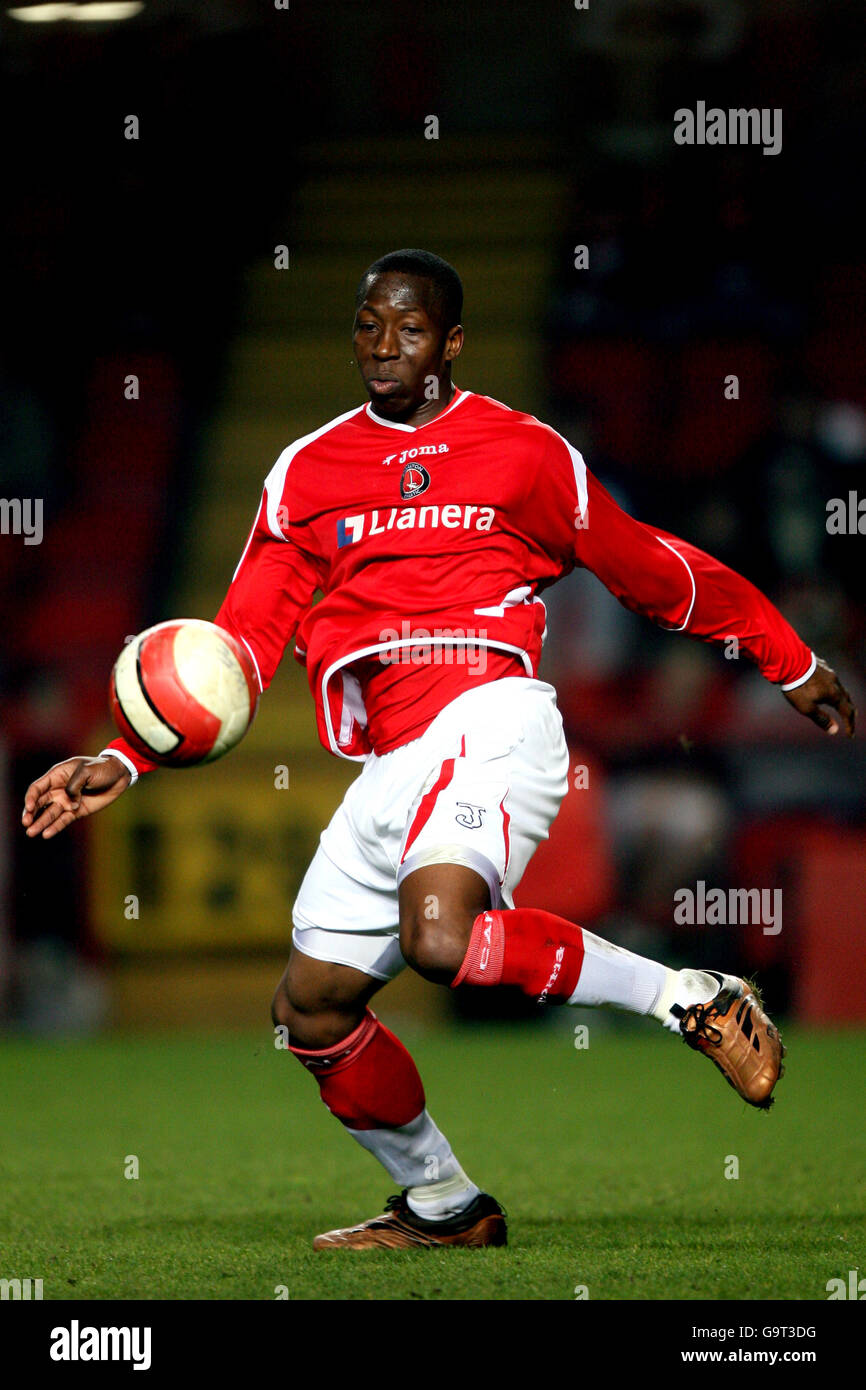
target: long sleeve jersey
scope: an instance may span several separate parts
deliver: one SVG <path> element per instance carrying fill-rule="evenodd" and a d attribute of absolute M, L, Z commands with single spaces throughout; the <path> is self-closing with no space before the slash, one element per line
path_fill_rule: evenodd
<path fill-rule="evenodd" d="M 236 636 L 250 652 L 262 690 L 269 685 L 288 643 L 296 637 L 296 657 L 306 665 L 323 745 L 337 755 L 360 760 L 416 738 L 443 707 L 471 684 L 515 674 L 536 675 L 545 633 L 544 590 L 578 566 L 590 570 L 624 605 L 669 629 L 718 644 L 734 637 L 768 680 L 791 688 L 807 680 L 816 658 L 772 603 L 752 583 L 686 541 L 627 515 L 587 468 L 580 453 L 555 430 L 534 418 L 472 391 L 456 389 L 445 411 L 418 428 L 386 420 L 365 405 L 347 412 L 285 448 L 266 478 L 258 512 L 216 623 Z M 111 745 L 141 771 L 154 767 L 120 740 Z"/>

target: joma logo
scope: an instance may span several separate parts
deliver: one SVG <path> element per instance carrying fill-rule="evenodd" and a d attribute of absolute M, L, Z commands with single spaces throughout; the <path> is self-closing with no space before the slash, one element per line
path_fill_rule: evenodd
<path fill-rule="evenodd" d="M 382 459 L 382 463 L 387 466 L 396 461 L 400 465 L 410 462 L 420 457 L 429 457 L 449 451 L 449 445 L 444 444 L 418 446 L 405 450 L 398 454 L 389 455 Z"/>

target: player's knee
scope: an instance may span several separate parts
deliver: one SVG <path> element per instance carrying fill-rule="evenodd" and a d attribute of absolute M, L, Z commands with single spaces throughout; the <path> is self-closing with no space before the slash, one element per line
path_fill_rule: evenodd
<path fill-rule="evenodd" d="M 281 981 L 274 994 L 271 1004 L 271 1018 L 275 1027 L 282 1027 L 289 1028 L 293 1013 L 292 1007 L 288 998 L 283 981 Z"/>
<path fill-rule="evenodd" d="M 402 924 L 400 936 L 401 951 L 408 964 L 425 978 L 438 983 L 450 983 L 459 970 L 466 953 L 473 920 L 463 913 L 432 920 L 414 916 Z"/>
<path fill-rule="evenodd" d="M 490 904 L 490 893 L 486 879 L 466 866 L 445 863 L 420 867 L 406 877 L 400 887 L 400 944 L 404 959 L 421 975 L 437 983 L 450 984 L 464 961 L 476 916 Z"/>
<path fill-rule="evenodd" d="M 271 1014 L 274 1026 L 285 1028 L 292 1043 L 304 1048 L 322 1049 L 334 1046 L 355 1029 L 364 1015 L 365 1004 L 363 1000 L 347 1001 L 337 998 L 332 990 L 306 988 L 283 977 L 272 999 Z"/>

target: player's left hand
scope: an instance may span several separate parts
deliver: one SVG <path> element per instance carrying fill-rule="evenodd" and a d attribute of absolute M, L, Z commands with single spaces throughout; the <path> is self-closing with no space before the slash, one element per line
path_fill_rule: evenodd
<path fill-rule="evenodd" d="M 831 735 L 836 735 L 841 727 L 849 738 L 854 738 L 856 711 L 850 696 L 833 669 L 824 661 L 818 657 L 816 669 L 807 682 L 792 690 L 783 692 L 791 705 Z M 830 714 L 820 707 L 827 704 L 837 711 L 837 715 Z"/>

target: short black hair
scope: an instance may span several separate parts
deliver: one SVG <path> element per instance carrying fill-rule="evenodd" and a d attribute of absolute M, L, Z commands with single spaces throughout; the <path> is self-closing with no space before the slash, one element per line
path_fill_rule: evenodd
<path fill-rule="evenodd" d="M 448 262 L 436 255 L 425 250 L 414 248 L 406 248 L 388 253 L 371 264 L 361 278 L 356 295 L 356 311 L 366 296 L 370 280 L 390 272 L 398 272 L 428 281 L 431 286 L 430 306 L 444 332 L 461 322 L 463 306 L 463 287 L 458 273 Z"/>

